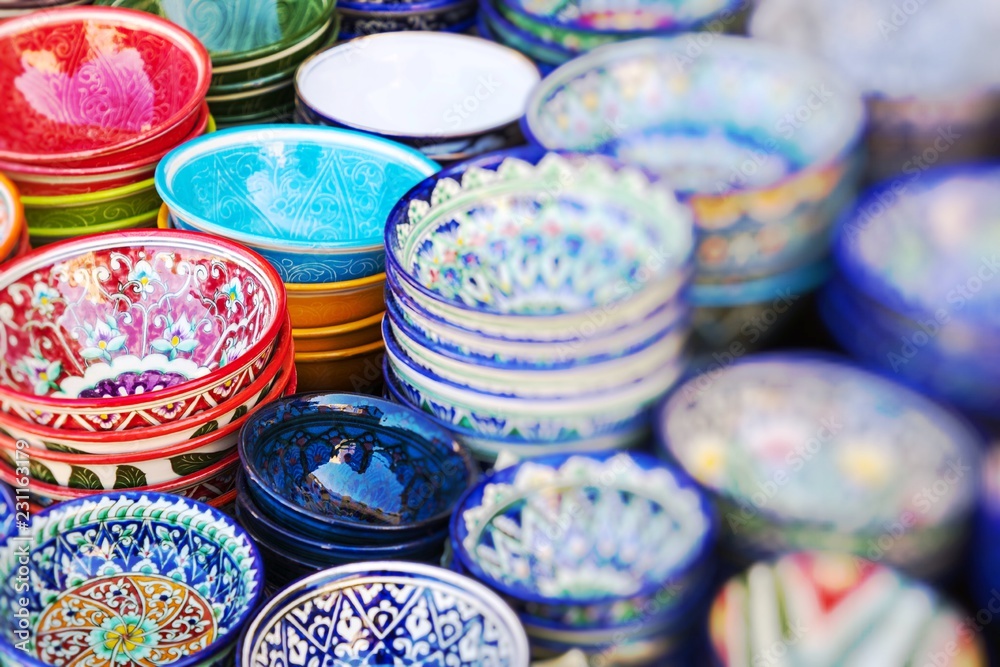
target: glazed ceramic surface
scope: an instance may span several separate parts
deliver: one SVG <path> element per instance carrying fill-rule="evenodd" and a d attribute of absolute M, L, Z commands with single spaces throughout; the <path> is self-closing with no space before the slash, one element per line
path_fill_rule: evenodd
<path fill-rule="evenodd" d="M 0 285 L 0 341 L 3 365 L 0 369 L 0 393 L 5 409 L 42 425 L 95 431 L 115 430 L 178 420 L 212 407 L 251 383 L 267 362 L 283 322 L 284 293 L 274 272 L 256 257 L 233 243 L 182 232 L 153 230 L 108 234 L 60 245 L 10 264 Z"/>
<path fill-rule="evenodd" d="M 32 517 L 26 546 L 31 573 L 24 589 L 14 589 L 18 558 L 15 549 L 4 549 L 0 557 L 0 568 L 5 574 L 0 599 L 6 621 L 0 629 L 0 643 L 9 656 L 20 641 L 14 633 L 14 614 L 21 613 L 28 621 L 27 652 L 19 653 L 18 665 L 66 664 L 82 661 L 95 665 L 203 665 L 232 645 L 256 605 L 262 584 L 259 556 L 244 532 L 226 516 L 200 503 L 164 494 L 111 494 L 65 503 Z"/>
<path fill-rule="evenodd" d="M 3 483 L 0 483 L 0 541 L 6 542 L 9 537 L 17 532 L 18 505 L 18 501 L 10 487 Z"/>
<path fill-rule="evenodd" d="M 49 197 L 22 197 L 26 220 L 33 233 L 39 230 L 94 227 L 148 214 L 159 209 L 161 201 L 155 189 L 153 178 L 109 190 L 81 194 L 64 195 Z"/>
<path fill-rule="evenodd" d="M 370 317 L 345 324 L 331 327 L 303 329 L 294 329 L 292 333 L 295 341 L 295 351 L 300 352 L 313 352 L 334 351 L 359 347 L 369 345 L 382 340 L 382 326 L 383 313 L 377 313 Z"/>
<path fill-rule="evenodd" d="M 461 33 L 471 28 L 474 23 L 476 11 L 475 1 L 464 1 L 435 9 L 420 11 L 383 11 L 373 12 L 338 8 L 338 14 L 341 18 L 342 32 L 339 39 L 348 40 L 384 33 L 403 31 L 415 31 Z"/>
<path fill-rule="evenodd" d="M 384 345 L 380 340 L 367 345 L 329 352 L 306 352 L 296 353 L 295 359 L 300 391 L 351 392 L 376 395 L 381 393 L 381 368 L 384 356 Z"/>
<path fill-rule="evenodd" d="M 324 660 L 332 667 L 341 667 L 363 661 L 373 664 L 445 664 L 457 667 L 522 667 L 529 662 L 527 639 L 515 615 L 497 596 L 478 583 L 437 567 L 397 562 L 384 562 L 344 566 L 323 572 L 296 583 L 261 610 L 247 630 L 238 647 L 237 664 L 242 667 L 268 667 L 276 657 L 303 656 L 302 660 Z"/>
<path fill-rule="evenodd" d="M 299 530 L 320 536 L 356 531 L 388 537 L 444 521 L 459 496 L 475 478 L 474 467 L 467 453 L 452 440 L 450 434 L 413 411 L 379 399 L 352 394 L 305 394 L 271 404 L 251 416 L 239 439 L 253 498 L 272 516 L 295 517 Z"/>
<path fill-rule="evenodd" d="M 363 319 L 375 315 L 384 309 L 383 295 L 384 291 L 385 274 L 381 273 L 365 278 L 337 283 L 287 283 L 286 288 L 289 312 L 293 327 L 300 328 L 313 328 L 334 326 Z"/>
<path fill-rule="evenodd" d="M 6 121 L 0 128 L 0 159 L 41 162 L 88 158 L 107 152 L 120 151 L 171 132 L 185 120 L 195 118 L 209 84 L 209 61 L 204 47 L 188 33 L 163 20 L 140 13 L 108 8 L 75 8 L 14 19 L 0 26 L 0 58 L 11 65 L 0 72 L 0 103 L 7 112 Z M 181 127 L 180 140 L 190 128 Z"/>
<path fill-rule="evenodd" d="M 548 75 L 556 67 L 579 55 L 579 53 L 562 46 L 542 41 L 536 36 L 518 27 L 506 19 L 498 9 L 498 2 L 491 0 L 480 0 L 479 7 L 478 30 L 482 37 L 493 40 L 515 49 L 531 58 L 538 64 L 543 75 Z"/>
<path fill-rule="evenodd" d="M 8 258 L 15 249 L 22 236 L 25 224 L 23 207 L 21 203 L 18 188 L 6 177 L 0 174 L 0 257 Z"/>
<path fill-rule="evenodd" d="M 188 143 L 169 154 L 157 167 L 157 187 L 179 227 L 197 229 L 241 241 L 260 251 L 278 269 L 285 281 L 294 283 L 333 282 L 372 275 L 383 270 L 382 231 L 391 208 L 410 187 L 437 170 L 437 165 L 413 150 L 394 143 L 356 133 L 329 128 L 272 125 L 222 131 Z"/>
<path fill-rule="evenodd" d="M 511 11 L 534 18 L 542 24 L 597 33 L 628 33 L 634 31 L 678 31 L 691 29 L 720 15 L 732 18 L 733 11 L 743 3 L 733 0 L 636 0 L 614 5 L 592 0 L 508 0 Z"/>
<path fill-rule="evenodd" d="M 920 665 L 938 663 L 949 666 L 965 665 L 985 667 L 988 663 L 980 642 L 961 609 L 946 602 L 929 586 L 909 579 L 884 566 L 849 556 L 806 552 L 787 556 L 774 562 L 758 564 L 728 582 L 715 599 L 709 624 L 715 664 L 725 667 L 750 664 L 750 655 L 771 655 L 775 646 L 781 646 L 782 663 L 791 667 L 820 665 L 843 666 L 855 664 Z"/>

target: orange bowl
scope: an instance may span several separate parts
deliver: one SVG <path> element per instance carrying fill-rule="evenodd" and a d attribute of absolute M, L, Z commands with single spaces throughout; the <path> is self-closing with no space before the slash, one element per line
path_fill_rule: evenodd
<path fill-rule="evenodd" d="M 328 327 L 297 329 L 292 330 L 295 351 L 299 353 L 322 352 L 332 352 L 365 346 L 380 341 L 382 337 L 381 324 L 383 313 L 377 313 L 369 317 L 345 324 Z"/>
<path fill-rule="evenodd" d="M 384 343 L 380 340 L 363 346 L 332 352 L 307 352 L 295 354 L 295 362 L 298 379 L 298 392 L 316 391 L 347 392 L 367 394 L 379 394 L 382 381 L 382 358 L 384 354 Z"/>

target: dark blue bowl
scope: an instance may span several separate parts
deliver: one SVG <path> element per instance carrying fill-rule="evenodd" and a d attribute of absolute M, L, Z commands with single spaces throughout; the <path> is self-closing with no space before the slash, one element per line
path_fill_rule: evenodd
<path fill-rule="evenodd" d="M 454 441 L 452 435 L 417 411 L 363 394 L 299 394 L 272 402 L 249 417 L 240 434 L 238 445 L 249 492 L 256 505 L 275 522 L 295 527 L 297 533 L 335 542 L 396 542 L 432 532 L 445 525 L 461 494 L 477 479 L 477 469 L 468 452 Z"/>

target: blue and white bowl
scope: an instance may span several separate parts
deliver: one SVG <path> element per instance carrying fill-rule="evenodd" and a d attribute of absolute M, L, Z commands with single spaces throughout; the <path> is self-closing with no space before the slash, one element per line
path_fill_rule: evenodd
<path fill-rule="evenodd" d="M 347 667 L 360 664 L 428 665 L 430 660 L 452 667 L 524 667 L 530 663 L 528 641 L 514 612 L 496 595 L 480 584 L 442 568 L 425 565 L 388 561 L 355 564 L 327 570 L 296 582 L 263 608 L 241 638 L 236 663 L 238 667 L 270 667 L 276 655 L 299 655 L 301 664 L 321 664 L 327 667 Z"/>
<path fill-rule="evenodd" d="M 62 664 L 168 664 L 178 667 L 220 667 L 233 659 L 231 654 L 244 625 L 256 609 L 263 583 L 262 561 L 252 541 L 230 518 L 201 503 L 171 495 L 151 493 L 105 493 L 85 499 L 67 501 L 34 515 L 21 539 L 9 539 L 0 552 L 0 610 L 0 664 L 22 667 Z"/>
<path fill-rule="evenodd" d="M 285 283 L 319 283 L 343 281 L 377 274 L 384 270 L 383 229 L 390 210 L 407 190 L 438 170 L 439 166 L 413 149 L 366 134 L 330 128 L 281 125 L 257 125 L 221 131 L 187 143 L 168 154 L 156 168 L 156 188 L 170 210 L 172 220 L 178 228 L 205 232 L 235 240 L 259 252 L 276 267 Z"/>

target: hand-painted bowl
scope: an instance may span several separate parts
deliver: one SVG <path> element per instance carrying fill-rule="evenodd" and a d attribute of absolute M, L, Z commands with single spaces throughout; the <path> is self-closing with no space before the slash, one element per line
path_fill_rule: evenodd
<path fill-rule="evenodd" d="M 413 410 L 375 398 L 353 394 L 303 394 L 269 404 L 251 416 L 240 435 L 239 446 L 250 493 L 259 507 L 277 521 L 295 526 L 298 533 L 334 540 L 385 542 L 425 533 L 427 529 L 444 526 L 458 498 L 476 478 L 475 467 L 467 452 L 454 442 L 450 435 Z"/>
<path fill-rule="evenodd" d="M 128 151 L 141 149 L 147 156 L 186 137 L 198 117 L 209 85 L 210 67 L 207 51 L 192 35 L 168 22 L 144 13 L 112 8 L 82 7 L 34 14 L 0 24 L 0 60 L 11 64 L 0 72 L 0 104 L 5 110 L 5 121 L 0 127 L 0 159 L 33 163 L 50 163 L 88 159 L 112 153 L 124 156 Z"/>
<path fill-rule="evenodd" d="M 296 352 L 295 363 L 299 381 L 299 391 L 347 392 L 380 395 L 382 379 L 381 369 L 384 356 L 384 344 L 381 339 L 369 344 L 357 347 L 325 352 Z"/>
<path fill-rule="evenodd" d="M 424 181 L 402 198 L 390 214 L 386 232 L 387 264 L 404 292 L 431 313 L 489 333 L 528 338 L 571 336 L 589 328 L 601 331 L 644 316 L 676 295 L 686 280 L 693 235 L 690 212 L 678 204 L 671 191 L 639 171 L 599 156 L 566 156 L 530 149 L 496 153 L 452 168 Z"/>
<path fill-rule="evenodd" d="M 268 86 L 234 93 L 221 93 L 213 90 L 206 100 L 215 116 L 221 118 L 241 117 L 273 111 L 275 109 L 283 109 L 293 104 L 295 96 L 292 76 Z"/>
<path fill-rule="evenodd" d="M 766 275 L 797 267 L 827 246 L 827 234 L 837 208 L 829 199 L 851 193 L 851 187 L 837 185 L 854 175 L 852 156 L 864 123 L 862 99 L 821 62 L 740 37 L 713 36 L 711 46 L 692 59 L 688 55 L 688 37 L 635 41 L 604 47 L 566 64 L 548 76 L 532 95 L 523 124 L 528 139 L 549 149 L 603 152 L 653 171 L 672 183 L 693 208 L 698 232 L 699 275 Z"/>
<path fill-rule="evenodd" d="M 180 231 L 151 230 L 110 233 L 60 243 L 9 263 L 0 280 L 0 332 L 7 344 L 0 359 L 0 405 L 24 420 L 58 428 L 95 431 L 118 430 L 175 421 L 207 410 L 251 384 L 267 363 L 285 322 L 285 293 L 276 272 L 261 257 L 228 240 Z"/>
<path fill-rule="evenodd" d="M 97 4 L 131 8 L 155 14 L 171 21 L 193 33 L 207 48 L 214 65 L 238 64 L 270 56 L 296 44 L 331 19 L 335 4 L 335 0 L 281 0 L 273 2 L 234 2 L 224 0 L 98 0 Z"/>
<path fill-rule="evenodd" d="M 694 593 L 703 594 L 704 573 L 714 547 L 715 521 L 708 498 L 686 477 L 646 454 L 607 453 L 590 455 L 550 456 L 517 463 L 485 477 L 463 497 L 451 520 L 451 547 L 464 572 L 507 597 L 519 612 L 570 628 L 622 626 L 666 589 L 673 587 L 671 599 L 655 607 L 647 621 L 668 617 Z"/>
<path fill-rule="evenodd" d="M 439 662 L 456 667 L 523 667 L 529 664 L 528 641 L 515 614 L 502 600 L 481 584 L 438 567 L 390 561 L 341 566 L 301 580 L 267 604 L 245 630 L 237 650 L 237 667 L 268 667 L 274 655 L 287 655 L 290 650 L 303 649 L 303 660 L 325 660 L 328 667 L 344 667 L 360 660 L 373 664 L 389 660 L 399 664 L 420 664 L 430 656 L 439 656 Z M 386 616 L 387 608 L 395 611 Z"/>
<path fill-rule="evenodd" d="M 538 63 L 543 63 L 549 70 L 542 73 L 547 75 L 556 67 L 581 54 L 580 53 L 562 46 L 543 41 L 536 36 L 516 26 L 503 16 L 498 9 L 499 0 L 479 0 L 479 28 L 481 36 L 487 39 L 492 39 L 515 49 L 531 58 Z"/>
<path fill-rule="evenodd" d="M 0 572 L 4 573 L 0 594 L 0 606 L 4 611 L 0 627 L 0 651 L 17 665 L 33 667 L 86 660 L 99 664 L 170 664 L 176 667 L 205 666 L 221 662 L 230 654 L 244 626 L 257 606 L 263 583 L 260 555 L 247 535 L 233 520 L 205 504 L 173 496 L 153 493 L 108 493 L 89 499 L 66 502 L 31 517 L 28 538 L 18 549 L 0 549 Z M 32 573 L 25 589 L 15 582 L 23 550 Z M 22 627 L 17 618 L 27 619 Z"/>
<path fill-rule="evenodd" d="M 292 330 L 296 353 L 321 352 L 330 352 L 370 345 L 382 341 L 382 313 L 377 313 L 372 316 L 342 325 L 337 325 L 330 327 L 299 329 Z"/>
<path fill-rule="evenodd" d="M 653 32 L 661 34 L 710 29 L 717 23 L 723 28 L 727 22 L 734 22 L 736 15 L 746 4 L 740 0 L 634 0 L 610 6 L 578 0 L 557 4 L 540 0 L 504 0 L 505 14 L 516 15 L 541 29 L 547 27 L 557 35 L 562 31 L 593 37 L 602 35 L 623 39 Z"/>
<path fill-rule="evenodd" d="M 797 667 L 825 664 L 848 664 L 852 662 L 905 665 L 965 665 L 984 667 L 988 664 L 982 643 L 964 610 L 946 600 L 929 585 L 906 577 L 882 564 L 837 553 L 801 552 L 753 565 L 749 570 L 730 579 L 718 593 L 711 607 L 709 626 L 714 664 L 724 667 L 746 664 L 748 650 L 757 655 L 781 655 L 781 664 Z"/>
<path fill-rule="evenodd" d="M 979 469 L 980 438 L 959 417 L 905 387 L 834 357 L 787 354 L 752 357 L 683 384 L 661 407 L 655 422 L 661 449 L 711 492 L 726 523 L 725 547 L 739 562 L 799 549 L 830 549 L 850 552 L 927 576 L 945 573 L 960 554 L 978 491 L 978 481 L 969 471 Z M 934 489 L 931 500 L 924 491 Z"/>
<path fill-rule="evenodd" d="M 40 230 L 61 230 L 67 228 L 86 228 L 109 224 L 150 214 L 158 210 L 162 202 L 155 188 L 154 179 L 148 179 L 120 187 L 81 194 L 22 197 L 28 227 L 34 233 Z"/>
<path fill-rule="evenodd" d="M 24 215 L 24 210 L 18 187 L 9 179 L 0 172 L 0 258 L 6 259 L 16 252 L 19 243 L 23 237 L 26 225 Z"/>
<path fill-rule="evenodd" d="M 351 41 L 358 38 L 372 36 L 379 33 L 408 32 L 461 33 L 471 29 L 475 23 L 476 9 L 476 0 L 468 0 L 434 8 L 416 10 L 400 9 L 398 5 L 379 11 L 371 11 L 366 8 L 358 9 L 356 3 L 338 3 L 337 13 L 341 20 L 341 40 Z"/>
<path fill-rule="evenodd" d="M 438 166 L 412 149 L 363 134 L 330 128 L 272 125 L 224 130 L 191 142 L 170 153 L 157 167 L 156 188 L 170 208 L 175 226 L 221 235 L 246 244 L 267 258 L 287 282 L 334 282 L 370 276 L 384 269 L 383 228 L 391 208 L 411 186 L 438 170 Z"/>
<path fill-rule="evenodd" d="M 157 211 L 151 212 L 113 222 L 86 227 L 72 227 L 29 230 L 29 237 L 33 245 L 38 248 L 62 241 L 109 232 L 119 232 L 128 230 L 151 229 L 155 227 Z"/>

